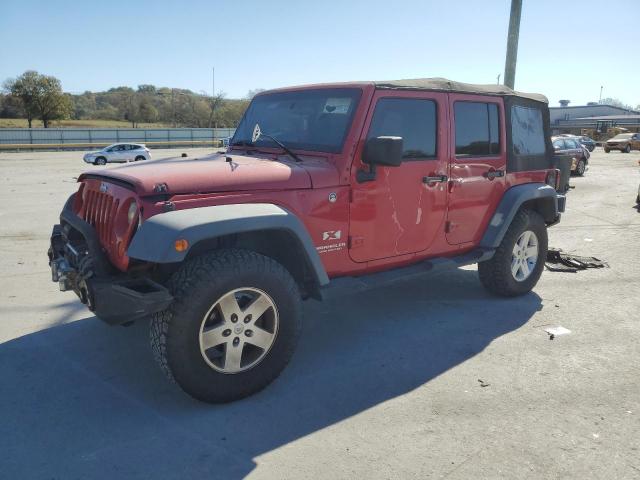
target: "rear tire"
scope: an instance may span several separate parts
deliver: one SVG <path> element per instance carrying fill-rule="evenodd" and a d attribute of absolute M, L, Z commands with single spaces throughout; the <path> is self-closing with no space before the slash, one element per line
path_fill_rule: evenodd
<path fill-rule="evenodd" d="M 610 153 L 610 149 L 608 148 L 604 148 L 604 152 L 606 153 Z"/>
<path fill-rule="evenodd" d="M 622 151 L 624 153 L 630 153 L 631 151 L 631 147 L 629 143 Z"/>
<path fill-rule="evenodd" d="M 248 250 L 228 249 L 205 254 L 187 261 L 172 277 L 168 286 L 175 299 L 168 309 L 153 316 L 150 329 L 150 339 L 153 352 L 162 370 L 188 394 L 201 401 L 212 403 L 223 403 L 243 398 L 264 388 L 278 376 L 288 363 L 296 346 L 300 330 L 301 296 L 296 282 L 285 268 L 273 259 Z M 257 302 L 268 306 L 263 312 Z M 241 297 L 247 291 L 248 298 Z M 259 341 L 264 348 L 257 346 Z"/>
<path fill-rule="evenodd" d="M 548 243 L 547 228 L 543 218 L 536 211 L 526 210 L 520 210 L 515 216 L 504 237 L 493 257 L 489 260 L 479 263 L 478 270 L 480 280 L 484 287 L 491 292 L 500 296 L 511 297 L 522 295 L 531 291 L 537 283 L 542 273 L 547 255 Z M 534 242 L 536 245 L 537 253 L 534 261 L 529 258 L 520 259 L 516 254 L 516 250 L 525 256 L 525 252 L 533 251 Z M 527 241 L 523 248 L 515 244 L 522 239 Z M 534 234 L 527 237 L 527 232 Z"/>

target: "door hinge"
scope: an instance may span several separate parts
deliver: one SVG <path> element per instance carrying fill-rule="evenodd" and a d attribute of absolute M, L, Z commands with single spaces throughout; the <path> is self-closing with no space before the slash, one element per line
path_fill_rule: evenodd
<path fill-rule="evenodd" d="M 362 247 L 364 244 L 364 237 L 360 236 L 349 236 L 348 239 L 348 248 L 351 249 Z"/>
<path fill-rule="evenodd" d="M 451 221 L 446 221 L 445 224 L 445 233 L 449 233 L 452 231 L 453 227 L 453 225 Z"/>

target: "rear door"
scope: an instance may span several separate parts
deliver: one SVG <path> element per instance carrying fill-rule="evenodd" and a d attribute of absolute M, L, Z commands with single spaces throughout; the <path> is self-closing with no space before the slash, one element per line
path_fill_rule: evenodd
<path fill-rule="evenodd" d="M 474 95 L 450 94 L 449 99 L 451 118 L 449 201 L 446 228 L 446 236 L 448 244 L 460 244 L 478 241 L 503 194 L 505 187 L 506 151 L 504 120 L 504 108 L 501 98 Z"/>
<path fill-rule="evenodd" d="M 442 232 L 446 209 L 447 147 L 446 138 L 447 112 L 446 93 L 379 90 L 374 96 L 354 162 L 352 174 L 352 200 L 350 206 L 349 252 L 352 259 L 357 262 L 362 262 L 418 252 L 426 250 Z M 401 165 L 396 167 L 377 166 L 374 180 L 361 182 L 356 179 L 357 170 L 369 171 L 369 167 L 361 162 L 364 143 L 370 138 L 379 136 L 399 136 L 403 138 L 403 160 Z"/>

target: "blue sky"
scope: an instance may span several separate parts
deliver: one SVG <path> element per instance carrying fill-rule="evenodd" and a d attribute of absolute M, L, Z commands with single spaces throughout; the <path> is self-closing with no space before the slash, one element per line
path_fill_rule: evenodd
<path fill-rule="evenodd" d="M 2 0 L 0 15 L 0 82 L 30 69 L 59 77 L 66 91 L 101 90 L 120 85 L 133 86 L 146 83 L 211 92 L 211 67 L 216 66 L 216 91 L 222 90 L 230 97 L 244 97 L 249 89 L 333 81 L 410 78 L 440 76 L 473 83 L 492 83 L 503 73 L 510 0 L 482 0 L 430 1 L 425 0 L 375 1 L 291 0 L 127 1 Z M 640 0 L 524 0 L 516 80 L 516 89 L 545 93 L 553 106 L 561 98 L 568 98 L 575 105 L 598 100 L 601 84 L 604 88 L 603 97 L 616 97 L 633 106 L 640 104 L 640 58 L 637 52 L 640 11 Z M 614 22 L 599 22 L 606 15 L 616 17 Z"/>

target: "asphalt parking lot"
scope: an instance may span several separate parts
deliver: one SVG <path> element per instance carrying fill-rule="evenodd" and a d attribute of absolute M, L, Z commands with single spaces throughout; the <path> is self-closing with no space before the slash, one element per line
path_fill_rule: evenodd
<path fill-rule="evenodd" d="M 533 294 L 510 300 L 493 298 L 482 289 L 473 266 L 325 303 L 306 302 L 303 337 L 291 364 L 273 385 L 249 399 L 217 407 L 195 402 L 168 383 L 152 360 L 144 322 L 128 327 L 110 327 L 93 317 L 70 292 L 61 293 L 50 278 L 46 255 L 50 231 L 67 196 L 76 189 L 75 178 L 85 168 L 79 152 L 0 153 L 0 413 L 0 477 L 21 479 L 122 478 L 310 478 L 576 478 L 640 478 L 640 215 L 634 205 L 640 178 L 640 152 L 606 154 L 598 147 L 584 178 L 573 178 L 563 221 L 550 230 L 550 245 L 574 253 L 602 258 L 611 268 L 573 273 L 545 272 Z M 551 341 L 544 328 L 560 325 L 572 331 Z M 167 156 L 169 151 L 153 151 L 154 157 Z"/>

